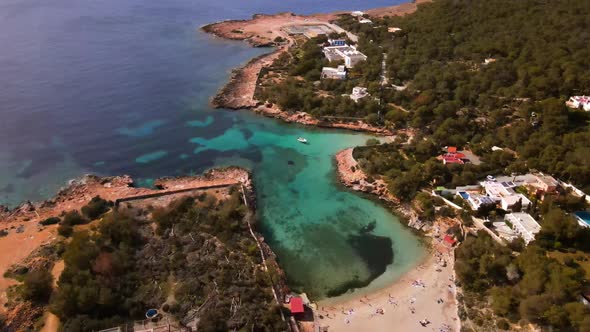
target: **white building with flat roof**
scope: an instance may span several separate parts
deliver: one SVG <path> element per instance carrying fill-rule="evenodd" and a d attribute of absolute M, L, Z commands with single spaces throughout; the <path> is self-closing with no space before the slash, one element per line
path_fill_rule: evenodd
<path fill-rule="evenodd" d="M 328 61 L 335 61 L 344 60 L 345 66 L 348 68 L 352 68 L 358 63 L 367 60 L 367 56 L 357 50 L 354 46 L 345 45 L 343 46 L 334 46 L 324 47 L 323 51 Z"/>
<path fill-rule="evenodd" d="M 526 209 L 532 202 L 525 196 L 521 194 L 514 191 L 511 183 L 503 182 L 489 181 L 485 181 L 480 183 L 485 190 L 488 197 L 499 203 L 504 210 L 509 211 L 519 202 L 521 202 L 521 208 Z"/>
<path fill-rule="evenodd" d="M 515 213 L 505 214 L 505 221 L 511 224 L 512 229 L 524 240 L 527 245 L 535 239 L 535 235 L 541 230 L 541 227 L 533 217 L 526 213 L 516 212 Z"/>
<path fill-rule="evenodd" d="M 367 88 L 361 87 L 354 87 L 350 96 L 351 99 L 356 102 L 361 99 L 367 96 L 369 96 L 369 93 L 367 92 Z"/>
<path fill-rule="evenodd" d="M 324 67 L 322 68 L 321 77 L 323 79 L 331 79 L 342 80 L 346 79 L 347 75 L 347 73 L 346 69 L 344 65 L 341 65 L 336 68 L 330 67 Z"/>
<path fill-rule="evenodd" d="M 575 108 L 577 109 L 581 107 L 586 111 L 590 111 L 590 96 L 572 96 L 566 103 L 567 106 L 571 108 Z"/>

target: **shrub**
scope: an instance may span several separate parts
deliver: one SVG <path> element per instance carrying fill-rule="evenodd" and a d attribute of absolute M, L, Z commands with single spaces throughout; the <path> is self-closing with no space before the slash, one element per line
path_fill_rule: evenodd
<path fill-rule="evenodd" d="M 40 222 L 39 223 L 39 224 L 44 226 L 56 224 L 60 222 L 62 220 L 58 217 L 50 217 Z"/>
<path fill-rule="evenodd" d="M 373 146 L 381 144 L 380 143 L 380 141 L 378 139 L 374 138 L 369 138 L 371 139 L 367 139 L 366 143 L 364 144 L 368 146 Z"/>
<path fill-rule="evenodd" d="M 228 329 L 225 317 L 224 318 L 223 314 L 215 310 L 208 310 L 200 317 L 198 325 L 198 330 L 201 331 L 208 332 L 225 331 Z"/>
<path fill-rule="evenodd" d="M 497 322 L 497 327 L 502 330 L 508 330 L 510 329 L 510 325 L 507 320 L 503 319 L 502 319 Z"/>
<path fill-rule="evenodd" d="M 73 232 L 73 226 L 72 226 L 68 224 L 61 224 L 58 228 L 57 230 L 59 235 L 60 235 L 67 238 L 71 236 Z"/>
<path fill-rule="evenodd" d="M 62 225 L 65 225 L 72 226 L 86 223 L 87 221 L 78 211 L 74 210 L 73 210 L 66 213 L 62 222 Z"/>
<path fill-rule="evenodd" d="M 53 278 L 51 274 L 46 270 L 37 270 L 29 273 L 25 276 L 23 285 L 21 290 L 21 294 L 24 299 L 36 302 L 43 303 L 47 302 L 52 291 L 52 286 Z"/>
<path fill-rule="evenodd" d="M 103 199 L 99 196 L 95 196 L 86 206 L 82 207 L 81 211 L 82 211 L 83 215 L 90 219 L 96 219 L 101 215 L 109 210 L 112 205 L 112 202 L 109 202 Z"/>

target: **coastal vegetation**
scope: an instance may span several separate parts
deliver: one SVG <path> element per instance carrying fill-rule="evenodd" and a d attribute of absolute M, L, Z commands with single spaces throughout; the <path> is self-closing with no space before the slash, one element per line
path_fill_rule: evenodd
<path fill-rule="evenodd" d="M 262 86 L 257 89 L 257 99 L 276 104 L 285 112 L 303 111 L 319 119 L 361 119 L 373 125 L 399 129 L 418 129 L 417 155 L 404 155 L 405 167 L 393 162 L 391 169 L 385 170 L 380 166 L 382 176 L 389 172 L 389 179 L 412 177 L 408 192 L 399 192 L 405 198 L 412 198 L 417 186 L 434 178 L 421 179 L 420 170 L 411 168 L 414 161 L 421 167 L 428 158 L 436 155 L 445 146 L 467 147 L 484 159 L 493 161 L 494 165 L 475 167 L 471 165 L 458 166 L 453 170 L 454 182 L 446 173 L 440 185 L 451 182 L 458 184 L 471 180 L 484 173 L 524 172 L 531 168 L 543 171 L 580 186 L 583 190 L 590 189 L 590 166 L 586 157 L 588 150 L 586 142 L 590 141 L 589 113 L 567 108 L 564 103 L 571 95 L 587 93 L 590 89 L 590 68 L 587 61 L 590 51 L 586 46 L 590 41 L 585 15 L 590 9 L 588 2 L 574 3 L 555 1 L 541 3 L 533 0 L 515 2 L 503 0 L 464 2 L 444 0 L 421 5 L 415 14 L 399 17 L 371 17 L 373 24 L 363 24 L 350 15 L 341 15 L 336 23 L 359 36 L 357 48 L 368 57 L 367 61 L 350 69 L 346 80 L 319 79 L 322 66 L 335 66 L 340 63 L 328 63 L 321 51 L 327 40 L 326 35 L 300 41 L 261 74 Z M 347 96 L 355 85 L 366 87 L 371 96 L 355 103 Z M 383 85 L 380 76 L 385 54 L 386 72 L 389 84 Z M 492 146 L 502 147 L 506 151 L 491 151 Z M 389 27 L 402 29 L 389 33 Z M 384 149 L 374 147 L 375 155 Z M 394 187 L 406 187 L 401 183 Z"/>
<path fill-rule="evenodd" d="M 412 111 L 403 115 L 396 109 L 384 112 L 384 121 L 391 120 L 397 128 L 411 127 L 420 129 L 432 146 L 439 148 L 449 145 L 470 147 L 479 154 L 492 156 L 491 146 L 508 148 L 516 152 L 506 167 L 508 171 L 524 171 L 530 168 L 538 169 L 575 183 L 587 189 L 590 184 L 590 166 L 587 162 L 587 143 L 590 139 L 589 118 L 588 113 L 569 109 L 563 103 L 569 96 L 590 92 L 590 68 L 585 60 L 590 54 L 586 45 L 590 41 L 584 16 L 590 9 L 588 2 L 569 3 L 565 2 L 509 1 L 497 0 L 471 2 L 439 1 L 422 5 L 416 13 L 407 16 L 377 19 L 373 27 L 357 23 L 345 15 L 339 23 L 360 34 L 362 40 L 370 40 L 387 50 L 387 68 L 390 81 L 397 85 L 408 87 L 404 90 L 389 89 L 383 94 L 384 102 L 401 106 Z M 387 34 L 387 27 L 400 27 L 401 31 Z M 360 49 L 364 52 L 363 44 L 359 43 Z"/>
<path fill-rule="evenodd" d="M 257 99 L 264 100 L 276 104 L 283 110 L 288 112 L 301 111 L 308 113 L 317 118 L 321 118 L 325 116 L 336 116 L 353 117 L 362 119 L 366 117 L 376 115 L 379 110 L 379 103 L 372 98 L 365 98 L 356 103 L 348 97 L 354 87 L 362 82 L 371 82 L 378 80 L 380 69 L 380 59 L 371 68 L 369 63 L 353 68 L 348 75 L 355 80 L 338 81 L 334 80 L 320 80 L 322 68 L 326 66 L 337 66 L 343 63 L 337 62 L 331 63 L 324 58 L 321 46 L 327 42 L 327 37 L 322 35 L 308 40 L 299 40 L 298 45 L 282 56 L 269 67 L 264 69 L 261 75 L 266 75 L 266 79 L 262 79 L 262 87 L 257 90 Z M 379 92 L 379 83 L 370 85 L 369 93 L 375 93 Z M 378 121 L 375 117 L 372 121 Z"/>
<path fill-rule="evenodd" d="M 487 154 L 483 154 L 482 158 L 484 162 L 479 165 L 472 164 L 445 166 L 435 156 L 439 154 L 439 148 L 433 141 L 418 133 L 410 142 L 402 143 L 401 139 L 394 142 L 378 145 L 370 145 L 355 148 L 353 152 L 354 158 L 359 161 L 359 165 L 368 175 L 385 179 L 391 192 L 402 201 L 411 201 L 420 189 L 429 186 L 447 186 L 452 187 L 471 184 L 488 174 L 494 174 L 502 171 L 515 159 L 512 155 L 502 151 L 498 151 Z"/>
<path fill-rule="evenodd" d="M 132 326 L 134 321 L 143 320 L 148 309 L 155 308 L 175 325 L 197 327 L 199 331 L 253 330 L 260 331 L 284 331 L 287 327 L 281 319 L 281 307 L 277 306 L 272 292 L 273 282 L 283 287 L 282 275 L 269 249 L 262 247 L 267 253 L 266 265 L 268 269 L 263 268 L 260 250 L 257 241 L 252 237 L 248 223 L 253 220 L 253 212 L 245 205 L 239 187 L 229 186 L 221 190 L 205 191 L 180 197 L 168 203 L 127 203 L 113 210 L 111 203 L 97 196 L 81 209 L 83 213 L 73 210 L 64 214 L 62 218 L 51 218 L 43 224 L 50 225 L 59 222 L 58 231 L 65 238 L 36 253 L 21 265 L 14 267 L 5 275 L 23 282 L 10 294 L 10 306 L 30 307 L 28 322 L 12 322 L 6 329 L 28 326 L 41 317 L 46 307 L 60 319 L 62 331 L 92 331 L 124 325 Z M 57 285 L 54 289 L 51 267 L 62 258 L 64 265 L 63 273 L 56 275 Z"/>
<path fill-rule="evenodd" d="M 197 197 L 187 197 L 176 200 L 167 207 L 155 208 L 150 212 L 131 209 L 107 213 L 97 226 L 89 230 L 74 233 L 63 254 L 65 268 L 58 281 L 58 287 L 51 297 L 50 308 L 62 321 L 65 331 L 87 331 L 116 326 L 130 321 L 142 319 L 147 309 L 158 308 L 185 325 L 199 318 L 198 329 L 205 331 L 214 331 L 246 328 L 264 331 L 279 331 L 285 328 L 273 299 L 269 275 L 260 268 L 260 257 L 256 243 L 250 236 L 246 220 L 251 214 L 242 201 L 240 192 L 233 188 L 227 197 L 222 199 L 205 193 Z"/>
<path fill-rule="evenodd" d="M 580 302 L 580 294 L 590 276 L 581 266 L 588 259 L 587 255 L 577 255 L 575 259 L 559 260 L 553 258 L 555 252 L 589 252 L 590 248 L 587 241 L 590 236 L 590 231 L 586 228 L 581 228 L 574 219 L 559 208 L 553 208 L 546 213 L 541 221 L 542 229 L 535 242 L 525 247 L 517 245 L 501 246 L 483 231 L 467 238 L 456 251 L 456 271 L 463 290 L 463 304 L 460 308 L 460 315 L 466 327 L 474 331 L 483 328 L 491 330 L 512 324 L 517 324 L 522 320 L 535 323 L 541 326 L 562 331 L 586 331 L 590 329 L 590 309 Z M 485 312 L 489 305 L 494 315 Z"/>

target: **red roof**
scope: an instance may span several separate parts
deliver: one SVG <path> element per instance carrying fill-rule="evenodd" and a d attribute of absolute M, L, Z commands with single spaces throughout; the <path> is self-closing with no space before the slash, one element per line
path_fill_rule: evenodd
<path fill-rule="evenodd" d="M 290 300 L 290 307 L 291 313 L 295 314 L 298 313 L 303 313 L 304 311 L 303 301 L 302 298 L 298 297 L 292 297 Z"/>
<path fill-rule="evenodd" d="M 448 154 L 449 153 L 453 153 L 457 152 L 457 147 L 451 146 L 450 145 L 447 149 Z"/>
<path fill-rule="evenodd" d="M 446 235 L 444 238 L 444 242 L 445 242 L 451 245 L 451 246 L 455 244 L 456 242 L 456 240 L 452 237 L 450 235 Z"/>
<path fill-rule="evenodd" d="M 460 159 L 455 157 L 443 156 L 443 162 L 446 164 L 450 163 L 459 164 L 464 164 L 463 160 Z"/>
<path fill-rule="evenodd" d="M 446 154 L 446 156 L 458 158 L 465 158 L 465 155 L 462 153 L 458 153 L 458 152 L 456 153 L 450 153 Z"/>

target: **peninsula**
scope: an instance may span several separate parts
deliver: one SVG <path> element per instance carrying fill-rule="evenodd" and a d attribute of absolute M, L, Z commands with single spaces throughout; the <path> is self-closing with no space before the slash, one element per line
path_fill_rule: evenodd
<path fill-rule="evenodd" d="M 228 20 L 204 26 L 202 30 L 222 38 L 234 40 L 243 40 L 255 47 L 275 47 L 274 51 L 251 60 L 244 66 L 233 71 L 230 80 L 212 100 L 212 105 L 217 108 L 236 109 L 249 109 L 266 116 L 280 119 L 284 121 L 322 127 L 337 128 L 370 132 L 382 135 L 392 135 L 391 131 L 386 128 L 369 124 L 364 120 L 343 121 L 334 118 L 330 119 L 324 119 L 311 116 L 307 113 L 299 111 L 288 112 L 278 106 L 271 103 L 266 103 L 256 95 L 257 86 L 260 84 L 261 72 L 270 67 L 278 60 L 292 49 L 297 47 L 299 33 L 292 33 L 299 27 L 308 27 L 310 35 L 317 35 L 317 29 L 324 29 L 328 32 L 344 34 L 354 40 L 358 39 L 355 35 L 332 23 L 347 12 L 337 12 L 328 14 L 318 14 L 306 16 L 289 13 L 283 13 L 272 15 L 257 14 L 250 20 Z M 414 12 L 417 8 L 418 4 L 430 2 L 430 0 L 419 0 L 412 3 L 406 3 L 395 6 L 374 9 L 367 11 L 367 15 L 386 16 L 406 15 Z"/>
<path fill-rule="evenodd" d="M 150 328 L 183 331 L 225 326 L 229 329 L 247 326 L 273 327 L 275 331 L 287 330 L 288 326 L 278 309 L 288 290 L 274 254 L 255 230 L 254 212 L 255 198 L 249 172 L 243 169 L 230 167 L 211 170 L 203 175 L 160 179 L 155 181 L 155 189 L 133 187 L 133 180 L 127 176 L 101 177 L 89 175 L 73 181 L 52 199 L 36 204 L 28 202 L 13 210 L 3 209 L 0 245 L 2 249 L 0 289 L 2 296 L 2 331 L 15 331 L 35 328 L 44 331 L 56 331 L 59 324 L 66 330 L 111 328 L 133 324 L 135 329 Z M 222 307 L 231 312 L 231 316 L 221 315 Z M 146 321 L 144 315 L 153 316 Z"/>

